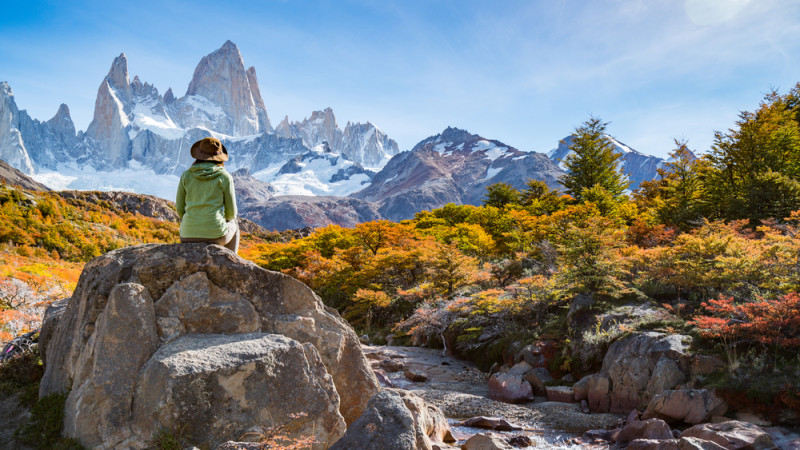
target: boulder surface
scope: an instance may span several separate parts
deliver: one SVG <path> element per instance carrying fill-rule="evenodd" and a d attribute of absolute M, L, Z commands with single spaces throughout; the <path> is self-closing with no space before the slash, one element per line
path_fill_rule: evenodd
<path fill-rule="evenodd" d="M 362 352 L 355 332 L 333 309 L 327 308 L 307 286 L 288 276 L 263 269 L 220 246 L 204 244 L 177 244 L 173 245 L 143 245 L 116 250 L 91 261 L 85 267 L 71 299 L 46 311 L 40 345 L 45 351 L 45 373 L 40 386 L 40 396 L 67 391 L 65 432 L 90 446 L 142 448 L 158 427 L 172 428 L 179 406 L 158 403 L 176 401 L 164 389 L 176 389 L 176 383 L 190 383 L 207 397 L 225 399 L 212 413 L 198 408 L 186 412 L 215 415 L 225 422 L 225 415 L 247 411 L 257 416 L 254 400 L 241 396 L 256 382 L 283 386 L 284 403 L 263 417 L 253 417 L 253 426 L 268 427 L 290 422 L 288 415 L 308 413 L 306 424 L 295 429 L 330 444 L 344 433 L 344 421 L 351 424 L 365 410 L 367 402 L 380 388 Z M 192 379 L 178 376 L 183 370 L 162 361 L 164 354 L 177 353 L 191 341 L 198 368 Z M 249 348 L 241 354 L 235 349 L 226 362 L 210 361 L 221 338 L 228 349 Z M 154 412 L 166 422 L 156 425 L 142 418 L 137 409 L 151 401 Z M 236 424 L 217 434 L 209 445 L 239 438 Z M 171 373 L 182 380 L 159 383 L 142 381 L 155 374 Z M 280 356 L 280 370 L 267 360 L 292 347 L 293 357 Z M 246 421 L 242 418 L 230 418 L 232 424 Z M 302 399 L 318 399 L 306 404 Z"/>

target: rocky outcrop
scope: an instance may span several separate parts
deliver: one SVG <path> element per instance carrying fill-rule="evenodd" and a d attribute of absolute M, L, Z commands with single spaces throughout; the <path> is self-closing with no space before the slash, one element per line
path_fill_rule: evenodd
<path fill-rule="evenodd" d="M 295 436 L 309 433 L 326 446 L 342 435 L 345 421 L 354 422 L 365 409 L 367 400 L 378 391 L 378 384 L 361 351 L 356 335 L 334 310 L 325 307 L 309 288 L 288 276 L 264 270 L 221 247 L 206 244 L 142 245 L 111 252 L 87 264 L 71 300 L 46 312 L 40 344 L 46 359 L 39 395 L 68 391 L 66 433 L 91 446 L 140 448 L 160 426 L 169 428 L 178 423 L 190 430 L 192 438 L 210 445 L 236 439 L 250 427 L 270 428 L 291 422 L 292 414 L 308 413 L 308 420 L 288 427 Z"/>
<path fill-rule="evenodd" d="M 126 192 L 108 191 L 59 191 L 58 195 L 74 205 L 83 206 L 87 204 L 98 205 L 105 209 L 110 209 L 117 213 L 124 213 L 138 214 L 149 217 L 170 221 L 180 221 L 174 203 L 154 196 Z"/>
<path fill-rule="evenodd" d="M 690 358 L 686 351 L 688 337 L 680 335 L 670 335 L 654 332 L 637 332 L 626 338 L 613 343 L 604 357 L 601 374 L 609 379 L 608 403 L 610 412 L 627 412 L 633 409 L 646 407 L 652 398 L 665 389 L 674 388 L 680 378 L 677 374 L 665 374 L 671 367 L 678 367 L 688 372 Z M 589 405 L 600 405 L 606 403 L 605 399 L 589 397 Z M 597 394 L 601 393 L 597 390 L 593 391 Z M 598 387 L 605 383 L 598 383 Z"/>
<path fill-rule="evenodd" d="M 334 450 L 369 449 L 418 450 L 431 450 L 434 443 L 455 442 L 443 413 L 434 406 L 428 405 L 421 399 L 408 391 L 388 389 L 382 391 L 371 399 L 364 414 L 349 427 L 345 435 L 330 448 Z"/>

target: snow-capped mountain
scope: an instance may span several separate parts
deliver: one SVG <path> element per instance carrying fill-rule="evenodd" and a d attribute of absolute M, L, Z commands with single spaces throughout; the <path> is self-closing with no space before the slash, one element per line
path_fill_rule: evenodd
<path fill-rule="evenodd" d="M 500 182 L 507 183 L 518 189 L 525 189 L 527 181 L 531 178 L 544 181 L 550 186 L 556 188 L 561 187 L 557 179 L 564 173 L 546 155 L 534 152 L 523 152 L 498 141 L 487 139 L 460 129 L 449 127 L 440 134 L 428 138 L 420 142 L 411 151 L 398 154 L 376 175 L 368 187 L 351 196 L 380 204 L 380 213 L 392 220 L 410 219 L 416 212 L 433 209 L 449 203 L 481 205 L 488 186 Z"/>
<path fill-rule="evenodd" d="M 202 58 L 183 97 L 177 98 L 170 87 L 162 97 L 156 87 L 135 77 L 130 81 L 127 58 L 124 53 L 115 58 L 108 73 L 99 85 L 93 119 L 85 132 L 76 132 L 65 104 L 49 122 L 39 122 L 17 108 L 10 86 L 0 82 L 0 159 L 56 189 L 104 189 L 128 190 L 173 198 L 178 175 L 193 161 L 189 154 L 192 143 L 206 136 L 214 136 L 222 140 L 230 152 L 229 169 L 247 168 L 256 178 L 273 183 L 278 194 L 343 195 L 362 189 L 376 170 L 398 151 L 397 144 L 372 124 L 348 124 L 344 131 L 339 130 L 331 109 L 313 113 L 311 119 L 290 124 L 286 118 L 275 131 L 270 122 L 253 67 L 246 69 L 241 54 L 234 43 L 227 41 L 221 48 Z M 327 142 L 332 152 L 321 157 L 314 148 Z M 307 166 L 306 170 L 291 171 L 282 167 L 298 157 L 295 166 Z M 372 167 L 374 171 L 364 170 L 362 162 Z"/>
<path fill-rule="evenodd" d="M 656 156 L 646 155 L 626 145 L 610 135 L 605 135 L 614 147 L 614 152 L 622 155 L 618 161 L 621 165 L 622 170 L 627 176 L 630 183 L 629 188 L 631 191 L 636 189 L 642 181 L 648 181 L 657 178 L 658 174 L 657 169 L 664 167 L 665 160 Z M 558 147 L 551 150 L 548 154 L 551 160 L 557 164 L 560 168 L 564 168 L 563 162 L 572 151 L 569 148 L 572 144 L 575 135 L 570 135 L 560 141 Z"/>
<path fill-rule="evenodd" d="M 379 169 L 385 165 L 391 157 L 399 153 L 398 144 L 369 121 L 365 124 L 348 122 L 343 131 L 339 129 L 333 112 L 329 107 L 322 111 L 314 111 L 310 117 L 300 122 L 289 123 L 287 116 L 276 128 L 276 132 L 279 136 L 300 138 L 306 146 L 313 147 L 325 144 L 334 152 L 340 154 L 351 161 L 358 163 L 367 168 L 374 169 Z"/>

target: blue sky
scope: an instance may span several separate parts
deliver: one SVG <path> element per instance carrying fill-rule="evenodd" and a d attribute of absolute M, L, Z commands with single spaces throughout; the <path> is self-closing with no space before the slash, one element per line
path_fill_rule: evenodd
<path fill-rule="evenodd" d="M 673 148 L 672 138 L 688 139 L 690 148 L 702 152 L 712 144 L 714 131 L 731 128 L 741 110 L 753 110 L 771 88 L 785 92 L 800 81 L 800 0 L 545 0 L 512 1 L 430 0 L 322 1 L 308 0 L 115 2 L 6 0 L 0 20 L 0 81 L 9 81 L 18 106 L 42 121 L 52 117 L 61 103 L 68 104 L 77 127 L 85 131 L 91 119 L 97 89 L 116 55 L 127 54 L 130 74 L 155 85 L 162 94 L 171 86 L 178 96 L 184 95 L 198 60 L 230 39 L 239 46 L 246 66 L 255 66 L 265 104 L 274 125 L 285 116 L 300 121 L 314 110 L 332 106 L 341 127 L 348 121 L 372 121 L 397 141 L 402 151 L 452 125 L 527 151 L 548 151 L 592 114 L 610 123 L 609 133 L 642 152 L 663 156 Z"/>

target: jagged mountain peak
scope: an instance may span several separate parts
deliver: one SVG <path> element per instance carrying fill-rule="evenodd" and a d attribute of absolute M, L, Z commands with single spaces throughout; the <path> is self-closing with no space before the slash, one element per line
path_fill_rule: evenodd
<path fill-rule="evenodd" d="M 62 121 L 66 119 L 71 121 L 71 117 L 68 105 L 62 103 L 59 107 L 56 113 L 49 121 Z"/>
<path fill-rule="evenodd" d="M 4 81 L 0 81 L 0 94 L 5 97 L 13 98 L 13 92 L 8 82 Z"/>
<path fill-rule="evenodd" d="M 108 80 L 110 86 L 116 89 L 129 89 L 129 83 L 130 85 L 128 70 L 128 62 L 125 53 L 121 53 L 118 57 L 115 58 L 105 79 Z"/>
<path fill-rule="evenodd" d="M 165 103 L 165 104 L 169 105 L 175 102 L 176 98 L 175 99 L 174 93 L 171 87 L 169 87 L 165 93 L 163 98 Z"/>
<path fill-rule="evenodd" d="M 245 136 L 271 130 L 268 118 L 257 82 L 254 69 L 245 70 L 243 59 L 238 47 L 229 40 L 222 47 L 202 58 L 196 68 L 186 93 L 186 98 L 197 96 L 202 97 L 221 109 L 224 114 L 231 119 L 227 128 L 214 130 L 233 136 Z"/>

